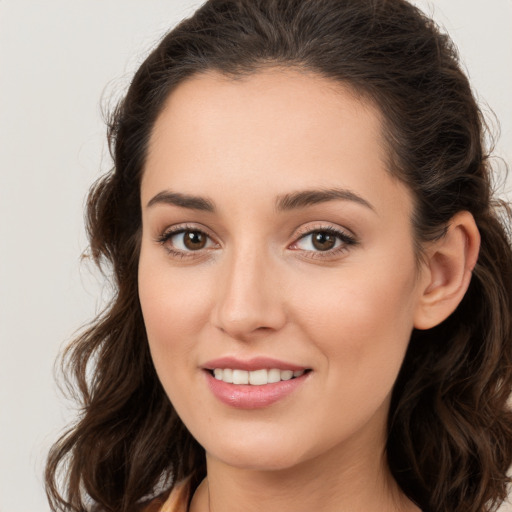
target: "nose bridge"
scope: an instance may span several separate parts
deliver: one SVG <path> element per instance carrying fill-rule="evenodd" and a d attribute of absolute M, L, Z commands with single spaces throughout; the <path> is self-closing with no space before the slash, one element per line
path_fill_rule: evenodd
<path fill-rule="evenodd" d="M 245 338 L 256 331 L 269 330 L 275 330 L 281 327 L 285 320 L 283 305 L 276 282 L 276 264 L 269 252 L 262 247 L 256 248 L 252 245 L 246 244 L 233 249 L 226 257 L 223 263 L 224 268 L 221 274 L 214 321 L 219 328 L 234 338 Z"/>

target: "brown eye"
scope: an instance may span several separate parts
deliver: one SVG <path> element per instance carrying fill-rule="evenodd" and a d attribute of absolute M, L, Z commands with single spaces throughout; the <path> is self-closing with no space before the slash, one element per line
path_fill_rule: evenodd
<path fill-rule="evenodd" d="M 186 248 L 191 251 L 203 249 L 206 245 L 207 241 L 207 236 L 203 233 L 199 231 L 184 231 L 183 234 L 183 243 Z"/>
<path fill-rule="evenodd" d="M 311 242 L 314 248 L 320 251 L 326 251 L 331 249 L 335 247 L 337 239 L 337 237 L 331 233 L 324 231 L 318 231 L 311 233 Z"/>
<path fill-rule="evenodd" d="M 327 256 L 333 256 L 347 250 L 349 247 L 357 244 L 356 239 L 350 234 L 345 231 L 332 228 L 321 229 L 317 228 L 310 231 L 299 238 L 290 248 L 296 250 L 300 250 L 306 253 L 314 254 L 318 257 L 323 253 Z"/>
<path fill-rule="evenodd" d="M 211 249 L 216 247 L 215 242 L 203 231 L 196 229 L 188 229 L 184 229 L 172 230 L 164 234 L 158 238 L 159 243 L 167 247 L 170 252 L 176 251 L 182 254 L 200 251 L 204 249 Z"/>

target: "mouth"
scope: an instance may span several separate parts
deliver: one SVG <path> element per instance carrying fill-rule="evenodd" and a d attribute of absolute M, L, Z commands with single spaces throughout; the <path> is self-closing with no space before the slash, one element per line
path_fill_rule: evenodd
<path fill-rule="evenodd" d="M 201 366 L 206 378 L 206 384 L 215 397 L 229 407 L 241 409 L 254 409 L 265 408 L 283 400 L 290 395 L 294 395 L 305 386 L 313 369 L 304 366 L 267 357 L 258 357 L 247 360 L 243 360 L 227 356 L 210 361 Z"/>
<path fill-rule="evenodd" d="M 241 369 L 231 368 L 215 368 L 207 371 L 217 380 L 230 384 L 259 386 L 276 383 L 283 381 L 287 381 L 298 378 L 312 370 L 307 369 L 296 370 L 273 368 L 268 369 L 264 368 L 250 371 Z"/>
<path fill-rule="evenodd" d="M 268 369 L 264 368 L 250 371 L 231 368 L 215 368 L 212 370 L 207 370 L 214 378 L 228 384 L 242 384 L 254 386 L 263 386 L 267 384 L 272 384 L 283 381 L 291 380 L 300 377 L 312 370 L 282 370 L 278 368 L 272 368 Z"/>

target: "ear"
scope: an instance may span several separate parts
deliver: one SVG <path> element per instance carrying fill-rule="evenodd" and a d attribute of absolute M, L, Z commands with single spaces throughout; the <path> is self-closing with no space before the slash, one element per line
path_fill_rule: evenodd
<path fill-rule="evenodd" d="M 429 245 L 425 251 L 426 255 L 422 270 L 420 290 L 422 294 L 415 310 L 414 327 L 418 329 L 428 329 L 441 323 L 457 308 L 468 288 L 471 278 L 473 269 L 477 261 L 480 245 L 480 235 L 473 217 L 469 212 L 463 211 L 455 215 L 450 221 L 445 236 Z"/>

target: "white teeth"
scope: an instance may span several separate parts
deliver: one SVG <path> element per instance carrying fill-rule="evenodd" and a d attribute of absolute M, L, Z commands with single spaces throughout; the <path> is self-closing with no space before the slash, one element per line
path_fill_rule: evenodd
<path fill-rule="evenodd" d="M 284 381 L 292 379 L 294 377 L 299 377 L 305 373 L 305 370 L 298 370 L 294 371 L 290 370 L 270 369 L 263 369 L 252 371 L 248 371 L 242 370 L 225 368 L 227 369 L 215 368 L 213 372 L 215 379 L 223 381 L 227 383 L 239 384 L 262 385 Z"/>
<path fill-rule="evenodd" d="M 249 383 L 252 385 L 263 385 L 268 383 L 268 372 L 265 368 L 260 370 L 252 371 L 249 372 Z"/>
<path fill-rule="evenodd" d="M 232 373 L 233 383 L 234 384 L 248 384 L 249 382 L 249 373 L 248 371 L 235 369 Z"/>
<path fill-rule="evenodd" d="M 272 383 L 279 382 L 281 379 L 281 373 L 279 369 L 272 369 L 268 370 L 268 383 Z"/>
<path fill-rule="evenodd" d="M 293 376 L 293 371 L 291 370 L 284 370 L 282 371 L 281 372 L 281 380 L 290 380 Z"/>

